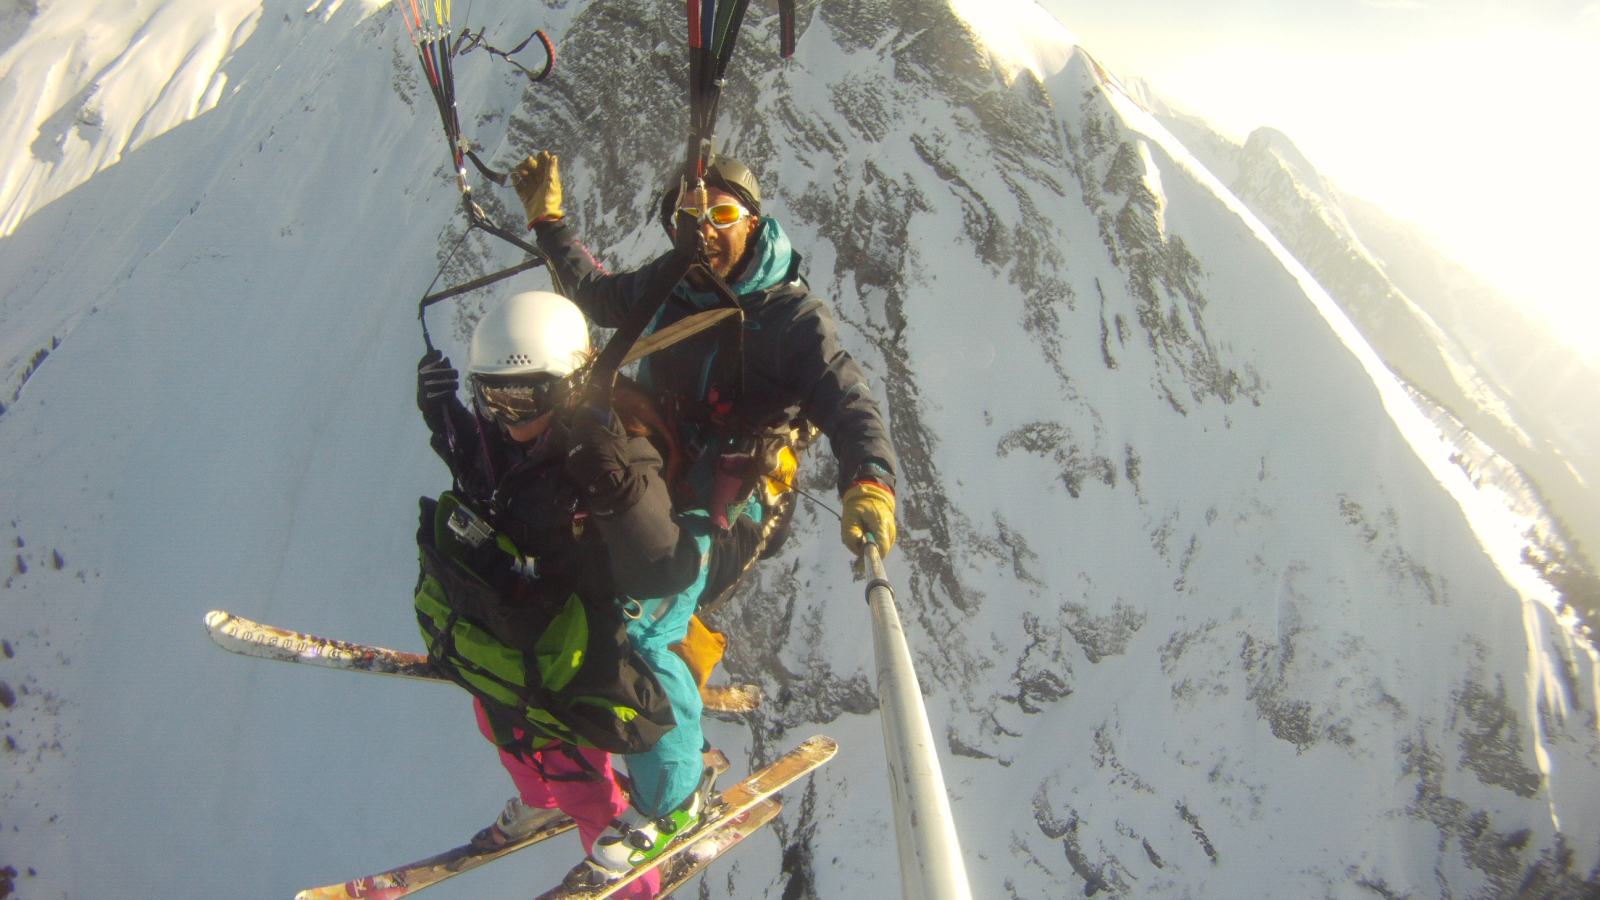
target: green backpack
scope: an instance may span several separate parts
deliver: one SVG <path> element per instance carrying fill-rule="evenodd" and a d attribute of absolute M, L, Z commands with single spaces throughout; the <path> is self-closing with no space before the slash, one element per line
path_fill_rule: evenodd
<path fill-rule="evenodd" d="M 422 566 L 414 601 L 420 630 L 434 668 L 481 700 L 498 746 L 519 756 L 562 742 L 626 755 L 649 750 L 675 723 L 666 694 L 642 658 L 630 645 L 620 602 L 615 597 L 582 597 L 565 586 L 531 581 L 518 598 L 505 598 L 463 562 L 470 545 L 450 523 L 476 520 L 456 496 L 447 492 L 436 501 L 422 497 L 422 526 L 417 533 Z M 514 557 L 521 557 L 509 539 L 477 522 L 477 540 L 492 539 Z"/>

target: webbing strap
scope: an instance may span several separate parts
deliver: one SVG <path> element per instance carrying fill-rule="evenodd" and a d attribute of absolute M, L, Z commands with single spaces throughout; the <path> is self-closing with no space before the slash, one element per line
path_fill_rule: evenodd
<path fill-rule="evenodd" d="M 523 262 L 510 267 L 478 278 L 454 287 L 425 295 L 419 303 L 424 310 L 440 301 L 481 288 L 530 269 L 545 265 L 547 261 L 542 257 L 531 257 Z"/>
<path fill-rule="evenodd" d="M 505 186 L 509 177 L 509 173 L 500 173 L 489 168 L 478 156 L 475 152 L 469 149 L 465 152 L 467 157 L 485 178 L 501 186 Z"/>
<path fill-rule="evenodd" d="M 570 744 L 560 741 L 536 747 L 530 734 L 526 730 L 520 739 L 515 736 L 516 727 L 485 707 L 486 712 L 494 742 L 498 747 L 536 770 L 544 781 L 552 783 L 602 782 L 606 777 Z M 552 774 L 544 764 L 541 751 L 553 750 L 565 756 L 579 768 L 578 772 Z"/>
<path fill-rule="evenodd" d="M 555 748 L 569 758 L 580 768 L 581 772 L 562 776 L 549 776 L 546 780 L 576 782 L 580 781 L 591 782 L 600 782 L 605 780 L 605 776 L 586 759 L 578 750 L 567 743 L 563 742 Z"/>
<path fill-rule="evenodd" d="M 538 83 L 550 74 L 555 60 L 555 52 L 549 37 L 541 30 L 537 30 L 527 38 L 508 51 L 502 51 L 488 44 L 484 39 L 485 29 L 481 28 L 477 34 L 472 34 L 469 28 L 464 28 L 454 45 L 453 52 L 463 55 L 478 47 L 493 55 L 498 56 L 514 66 L 525 74 L 531 82 Z M 526 47 L 535 37 L 539 39 L 547 55 L 546 63 L 540 72 L 535 73 L 510 58 Z"/>
<path fill-rule="evenodd" d="M 735 378 L 733 386 L 733 403 L 737 406 L 744 394 L 745 383 L 744 332 L 741 315 L 741 324 L 735 340 Z M 728 285 L 705 264 L 699 267 L 712 289 L 725 305 L 742 311 L 742 306 Z"/>

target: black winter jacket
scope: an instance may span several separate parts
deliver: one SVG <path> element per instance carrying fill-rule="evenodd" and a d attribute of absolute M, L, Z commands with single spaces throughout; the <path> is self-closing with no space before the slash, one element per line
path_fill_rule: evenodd
<path fill-rule="evenodd" d="M 433 435 L 432 446 L 450 468 L 463 493 L 527 556 L 536 557 L 540 582 L 559 591 L 575 591 L 586 599 L 612 598 L 621 595 L 642 599 L 671 596 L 689 588 L 698 577 L 703 560 L 693 536 L 674 519 L 659 454 L 646 437 L 629 439 L 630 467 L 643 477 L 647 486 L 635 506 L 603 519 L 586 513 L 565 473 L 566 430 L 557 422 L 531 449 L 523 449 L 503 435 L 498 425 L 480 420 L 452 396 L 448 402 L 451 431 L 440 416 L 424 414 Z"/>
<path fill-rule="evenodd" d="M 738 297 L 744 313 L 742 374 L 738 369 L 738 330 L 716 327 L 651 355 L 641 366 L 640 380 L 689 408 L 732 413 L 734 427 L 782 426 L 800 417 L 826 433 L 839 464 L 839 492 L 863 477 L 885 482 L 893 490 L 897 464 L 884 420 L 859 366 L 838 343 L 835 325 L 825 304 L 811 293 L 800 273 L 801 256 L 794 252 L 787 279 L 777 286 Z M 562 219 L 537 225 L 539 247 L 548 255 L 554 279 L 589 318 L 602 327 L 619 328 L 636 309 L 662 257 L 630 273 L 605 274 Z M 653 325 L 657 331 L 697 311 L 685 297 L 674 294 Z M 882 471 L 867 474 L 869 463 Z"/>

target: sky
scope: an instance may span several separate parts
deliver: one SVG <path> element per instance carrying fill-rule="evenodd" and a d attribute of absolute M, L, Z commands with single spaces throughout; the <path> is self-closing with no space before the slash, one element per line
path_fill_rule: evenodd
<path fill-rule="evenodd" d="M 1041 0 L 1100 62 L 1122 75 L 1135 76 L 1239 138 L 1265 124 L 1286 133 L 1321 172 L 1349 191 L 1425 228 L 1447 249 L 1522 305 L 1543 317 L 1594 362 L 1600 362 L 1600 284 L 1589 272 L 1600 238 L 1600 168 L 1594 161 L 1600 148 L 1600 3 L 1595 0 L 1232 0 L 1119 0 Z"/>

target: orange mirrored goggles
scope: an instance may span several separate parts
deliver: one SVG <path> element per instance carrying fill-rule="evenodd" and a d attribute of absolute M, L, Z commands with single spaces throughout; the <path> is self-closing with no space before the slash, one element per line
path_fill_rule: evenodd
<path fill-rule="evenodd" d="M 752 214 L 738 203 L 717 203 L 702 211 L 698 206 L 681 206 L 678 212 L 689 214 L 699 222 L 708 223 L 718 229 L 726 229 Z"/>

